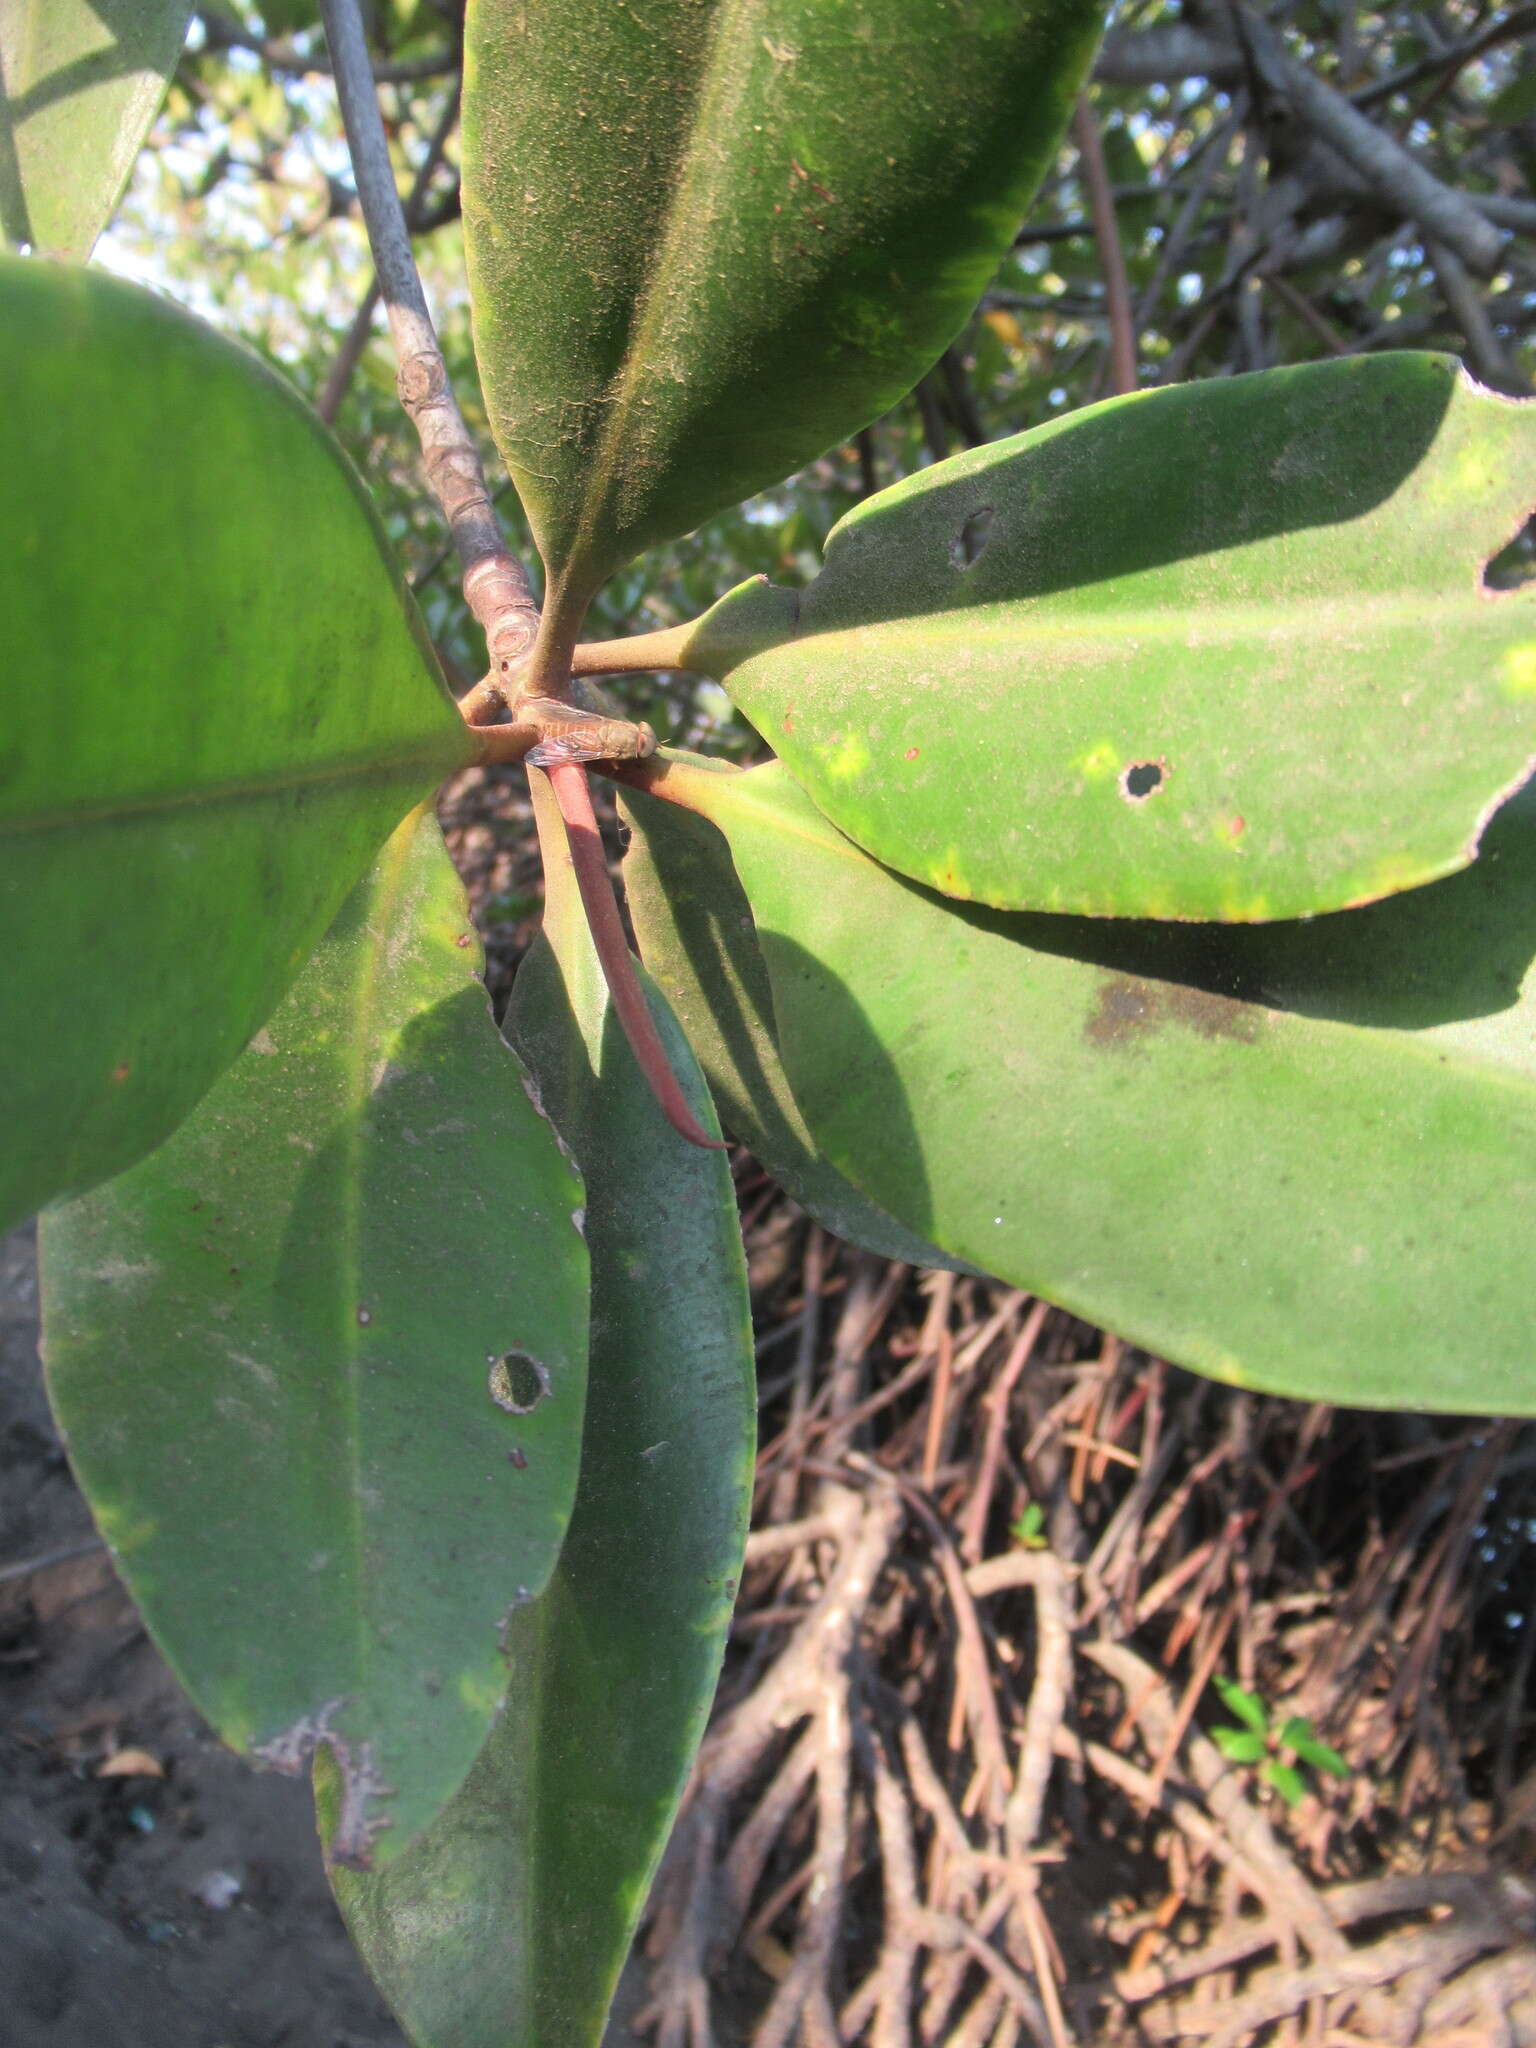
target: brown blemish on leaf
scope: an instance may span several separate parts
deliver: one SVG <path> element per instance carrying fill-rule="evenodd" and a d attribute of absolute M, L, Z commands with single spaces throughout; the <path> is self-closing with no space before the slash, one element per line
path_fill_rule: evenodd
<path fill-rule="evenodd" d="M 126 1061 L 116 1066 L 112 1071 L 111 1079 L 115 1084 L 120 1084 L 128 1078 L 132 1068 Z"/>
<path fill-rule="evenodd" d="M 1109 976 L 1100 986 L 1095 1008 L 1084 1029 L 1085 1038 L 1092 1044 L 1114 1048 L 1134 1047 L 1145 1038 L 1173 1023 L 1181 1026 L 1208 1040 L 1227 1039 L 1242 1043 L 1255 1043 L 1261 1033 L 1262 1012 L 1254 1006 L 1180 984 L 1152 982 L 1124 976 Z"/>
<path fill-rule="evenodd" d="M 365 1741 L 354 1747 L 331 1726 L 334 1715 L 348 1702 L 339 1697 L 325 1703 L 314 1715 L 304 1716 L 278 1736 L 253 1748 L 252 1756 L 287 1776 L 299 1775 L 320 1746 L 328 1748 L 342 1782 L 337 1823 L 326 1850 L 330 1862 L 363 1872 L 371 1867 L 373 1838 L 389 1822 L 386 1816 L 369 1813 L 370 1802 L 393 1796 L 393 1789 L 385 1783 L 375 1767 L 373 1744 Z"/>
<path fill-rule="evenodd" d="M 906 750 L 904 757 L 907 761 L 915 760 L 919 755 L 919 749 L 915 746 Z"/>

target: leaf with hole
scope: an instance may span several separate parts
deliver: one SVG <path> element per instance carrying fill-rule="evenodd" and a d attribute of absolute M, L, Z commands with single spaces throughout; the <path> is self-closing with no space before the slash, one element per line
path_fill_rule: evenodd
<path fill-rule="evenodd" d="M 1080 0 L 893 0 L 852 11 L 809 0 L 658 0 L 637 8 L 602 0 L 473 0 L 466 21 L 463 208 L 479 360 L 493 426 L 549 567 L 556 631 L 623 562 L 794 470 L 896 403 L 961 327 L 1004 251 L 1055 148 L 1102 27 L 1102 8 Z"/>
<path fill-rule="evenodd" d="M 30 260 L 0 259 L 0 470 L 11 483 L 0 509 L 0 590 L 10 682 L 0 736 L 0 1226 L 121 1170 L 163 1139 L 252 1038 L 395 823 L 466 755 L 466 737 L 358 478 L 288 386 L 250 354 L 149 294 L 113 279 Z"/>
<path fill-rule="evenodd" d="M 1364 1406 L 1536 1413 L 1528 1292 L 1536 1240 L 1536 788 L 1504 807 L 1471 870 L 1371 907 L 1309 922 L 1249 928 L 1147 924 L 993 912 L 952 903 L 880 867 L 829 824 L 781 766 L 710 774 L 667 762 L 651 786 L 706 816 L 727 837 L 768 971 L 783 1067 L 821 1152 L 873 1200 L 944 1249 L 1183 1364 L 1235 1385 Z"/>
<path fill-rule="evenodd" d="M 753 1470 L 755 1403 L 746 1277 L 730 1174 L 724 1155 L 684 1146 L 664 1123 L 614 1021 L 565 864 L 551 875 L 547 931 L 519 970 L 508 1023 L 549 1108 L 585 1166 L 592 1273 L 592 1356 L 580 1488 L 567 1540 L 547 1592 L 511 1617 L 506 1637 L 510 1684 L 507 1706 L 462 1793 L 430 1832 L 391 1869 L 365 1877 L 337 1870 L 332 1879 L 354 1938 L 417 2048 L 597 2048 L 609 2001 L 701 1734 L 718 1673 L 744 1544 Z M 709 1124 L 708 1096 L 681 1033 L 653 989 L 656 1022 L 696 1114 Z M 322 1765 L 322 1824 L 335 1823 L 336 1773 Z"/>
<path fill-rule="evenodd" d="M 98 1523 L 158 1642 L 201 1710 L 231 1744 L 288 1770 L 328 1743 L 344 1771 L 346 1797 L 332 1847 L 347 1860 L 395 1857 L 455 1793 L 481 1748 L 507 1682 L 501 1636 L 509 1613 L 544 1587 L 558 1553 L 577 1484 L 585 1371 L 587 1260 L 578 1226 L 581 1189 L 491 1020 L 462 889 L 429 813 L 403 823 L 257 1041 L 168 1142 L 137 1168 L 43 1221 L 45 1335 L 49 1391 Z"/>
<path fill-rule="evenodd" d="M 621 814 L 632 835 L 623 867 L 629 911 L 646 965 L 668 998 L 708 1079 L 724 1124 L 813 1218 L 842 1239 L 883 1256 L 926 1268 L 957 1263 L 879 1209 L 821 1156 L 792 1096 L 775 1040 L 771 992 L 752 925 L 751 912 L 721 837 L 704 819 L 630 789 L 620 797 Z"/>
<path fill-rule="evenodd" d="M 671 641 L 671 658 L 718 677 L 826 815 L 870 854 L 950 896 L 1003 906 L 1105 916 L 1252 921 L 1303 915 L 1369 901 L 1465 867 L 1492 810 L 1536 765 L 1536 587 L 1495 595 L 1481 574 L 1536 505 L 1536 409 L 1481 390 L 1449 358 L 1390 352 L 1119 398 L 920 472 L 851 511 L 831 533 L 822 572 L 803 593 L 745 584 Z"/>
<path fill-rule="evenodd" d="M 0 230 L 9 243 L 84 260 L 110 218 L 159 106 L 182 46 L 192 11 L 191 0 L 0 0 Z"/>

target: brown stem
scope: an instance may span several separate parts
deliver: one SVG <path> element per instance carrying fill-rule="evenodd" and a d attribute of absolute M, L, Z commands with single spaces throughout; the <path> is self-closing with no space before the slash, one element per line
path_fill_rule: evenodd
<path fill-rule="evenodd" d="M 595 947 L 619 1020 L 638 1064 L 669 1124 L 688 1142 L 703 1149 L 728 1149 L 704 1132 L 689 1109 L 660 1040 L 648 1005 L 640 988 L 610 882 L 584 767 L 576 762 L 552 763 L 545 770 L 565 827 L 574 870 Z"/>
<path fill-rule="evenodd" d="M 322 0 L 322 12 L 359 198 L 395 348 L 400 399 L 418 432 L 428 480 L 443 510 L 461 560 L 465 600 L 486 633 L 493 671 L 505 676 L 523 658 L 534 638 L 539 616 L 524 571 L 505 545 L 476 447 L 454 398 L 425 298 L 395 180 L 356 0 Z"/>
<path fill-rule="evenodd" d="M 1089 195 L 1110 330 L 1111 381 L 1116 395 L 1135 391 L 1138 384 L 1137 348 L 1126 269 L 1097 120 L 1086 96 L 1078 100 L 1074 118 L 1074 134 Z"/>

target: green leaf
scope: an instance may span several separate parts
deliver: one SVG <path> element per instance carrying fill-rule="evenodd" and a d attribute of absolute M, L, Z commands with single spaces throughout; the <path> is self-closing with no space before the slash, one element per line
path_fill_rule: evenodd
<path fill-rule="evenodd" d="M 714 775 L 668 764 L 654 787 L 708 816 L 727 836 L 768 967 L 784 1068 L 821 1151 L 876 1202 L 945 1249 L 1187 1366 L 1237 1385 L 1364 1406 L 1520 1414 L 1536 1413 L 1528 1296 L 1536 1239 L 1536 789 L 1511 802 L 1488 830 L 1482 858 L 1466 873 L 1363 910 L 1305 923 L 1247 928 L 1148 925 L 989 912 L 950 903 L 882 869 L 837 832 L 778 766 Z"/>
<path fill-rule="evenodd" d="M 744 1544 L 753 1466 L 755 1401 L 745 1269 L 725 1156 L 685 1147 L 663 1121 L 614 1023 L 567 872 L 553 872 L 546 930 L 515 982 L 510 1026 L 552 1113 L 585 1166 L 592 1275 L 592 1360 L 580 1490 L 566 1545 L 548 1592 L 513 1617 L 506 1636 L 512 1683 L 506 1709 L 464 1791 L 425 1839 L 389 1870 L 367 1878 L 334 1872 L 337 1894 L 357 1945 L 418 2048 L 594 2048 L 714 1694 Z M 655 990 L 647 990 L 657 1024 L 696 1115 L 710 1128 L 709 1098 L 681 1033 Z"/>
<path fill-rule="evenodd" d="M 927 1268 L 957 1264 L 872 1203 L 821 1156 L 793 1097 L 776 1045 L 771 993 L 747 902 L 723 839 L 707 821 L 637 792 L 625 791 L 619 806 L 632 835 L 623 870 L 629 910 L 647 967 L 668 999 L 708 1080 L 725 1126 L 813 1218 L 842 1239 L 885 1257 Z"/>
<path fill-rule="evenodd" d="M 1297 916 L 1371 900 L 1464 867 L 1494 806 L 1536 765 L 1536 588 L 1492 597 L 1480 575 L 1536 504 L 1536 410 L 1482 390 L 1443 357 L 1389 352 L 1118 398 L 918 473 L 848 514 L 830 535 L 823 571 L 802 594 L 743 584 L 681 639 L 682 660 L 719 678 L 822 810 L 867 852 L 947 895 L 1005 906 L 1100 915 L 1249 921 Z"/>
<path fill-rule="evenodd" d="M 851 11 L 814 0 L 656 0 L 637 8 L 600 0 L 473 0 L 466 22 L 464 209 L 477 347 L 494 431 L 533 523 L 562 615 L 576 611 L 614 568 L 788 473 L 893 405 L 961 327 L 1014 233 L 1064 126 L 1102 25 L 1102 7 L 1087 0 L 895 0 Z"/>
<path fill-rule="evenodd" d="M 1263 1765 L 1259 1773 L 1261 1780 L 1277 1792 L 1288 1807 L 1293 1809 L 1299 1805 L 1305 1796 L 1306 1788 L 1301 1775 L 1293 1768 L 1271 1759 Z"/>
<path fill-rule="evenodd" d="M 328 1736 L 349 1791 L 336 1853 L 362 1860 L 379 1823 L 378 1857 L 393 1858 L 463 1783 L 507 1682 L 497 1630 L 509 1610 L 548 1581 L 576 1492 L 585 1371 L 587 1261 L 579 1231 L 581 1189 L 491 1021 L 463 892 L 429 812 L 402 825 L 262 1034 L 165 1146 L 125 1176 L 43 1221 L 46 1350 L 51 1396 L 96 1518 L 156 1638 L 201 1710 L 232 1745 L 293 1770 Z"/>
<path fill-rule="evenodd" d="M 1310 1723 L 1299 1719 L 1288 1722 L 1281 1731 L 1279 1739 L 1281 1745 L 1290 1749 L 1302 1762 L 1336 1777 L 1346 1778 L 1351 1775 L 1351 1767 L 1338 1751 L 1312 1734 Z"/>
<path fill-rule="evenodd" d="M 1230 1761 L 1250 1765 L 1260 1762 L 1266 1757 L 1267 1747 L 1264 1736 L 1247 1729 L 1241 1730 L 1224 1726 L 1217 1726 L 1211 1730 L 1212 1738 L 1220 1752 Z"/>
<path fill-rule="evenodd" d="M 1042 1550 L 1048 1548 L 1048 1539 L 1045 1528 L 1045 1516 L 1042 1504 L 1037 1501 L 1029 1501 L 1022 1513 L 1010 1526 L 1010 1533 L 1021 1547 L 1031 1550 Z"/>
<path fill-rule="evenodd" d="M 0 1226 L 127 1167 L 171 1131 L 263 1022 L 393 825 L 466 755 L 466 738 L 361 486 L 334 443 L 286 385 L 248 354 L 141 289 L 35 260 L 0 259 L 0 475 L 0 596 L 8 675 L 0 737 Z"/>
<path fill-rule="evenodd" d="M 1536 72 L 1525 71 L 1515 77 L 1496 94 L 1484 110 L 1489 127 L 1511 126 L 1536 116 Z"/>
<path fill-rule="evenodd" d="M 1227 1710 L 1248 1729 L 1262 1737 L 1267 1733 L 1269 1722 L 1268 1710 L 1259 1698 L 1224 1676 L 1218 1675 L 1213 1678 L 1213 1684 Z"/>
<path fill-rule="evenodd" d="M 0 231 L 10 243 L 84 260 L 110 217 L 162 99 L 186 35 L 192 0 L 0 0 Z"/>

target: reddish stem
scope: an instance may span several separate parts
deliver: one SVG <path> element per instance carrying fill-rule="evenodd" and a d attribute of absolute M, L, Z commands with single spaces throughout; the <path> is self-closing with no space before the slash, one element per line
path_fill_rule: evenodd
<path fill-rule="evenodd" d="M 668 1122 L 686 1141 L 703 1149 L 727 1149 L 723 1143 L 706 1135 L 687 1105 L 661 1042 L 645 997 L 639 986 L 607 869 L 585 769 L 579 762 L 550 763 L 545 770 L 562 817 L 578 885 L 593 941 L 618 1018 L 639 1066 Z"/>
<path fill-rule="evenodd" d="M 1095 112 L 1086 96 L 1079 99 L 1074 118 L 1074 133 L 1079 147 L 1081 164 L 1089 195 L 1110 330 L 1111 382 L 1116 394 L 1127 394 L 1138 389 L 1137 342 L 1125 263 L 1118 230 L 1114 202 Z"/>

